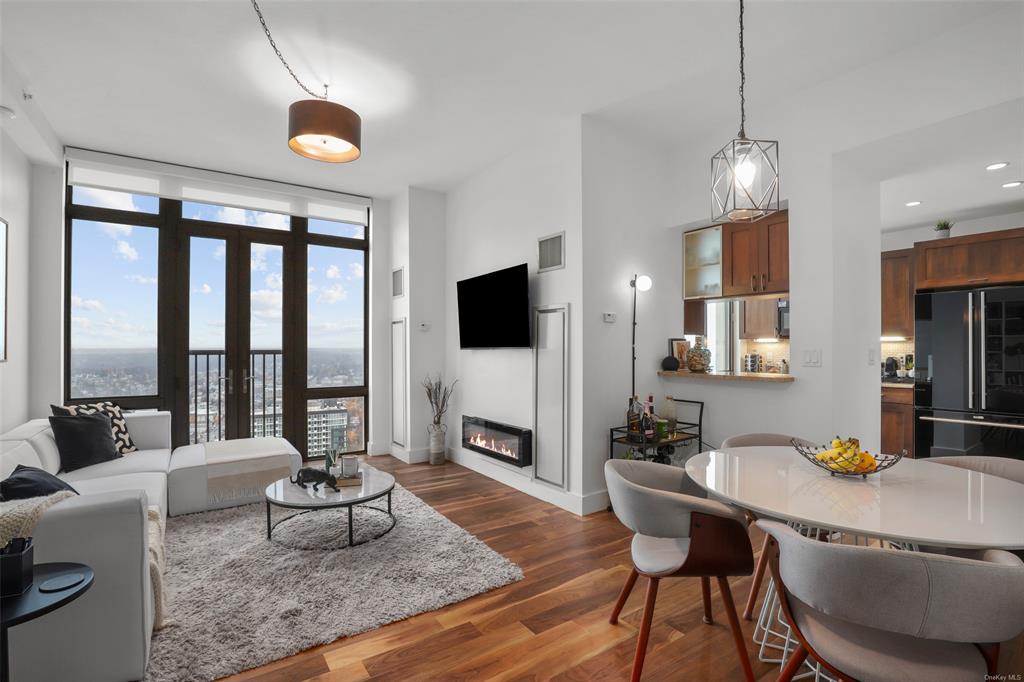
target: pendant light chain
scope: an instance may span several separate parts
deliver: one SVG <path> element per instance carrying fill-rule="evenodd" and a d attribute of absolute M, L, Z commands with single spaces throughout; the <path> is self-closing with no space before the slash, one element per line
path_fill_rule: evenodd
<path fill-rule="evenodd" d="M 741 139 L 746 139 L 745 130 L 745 74 L 744 61 L 745 57 L 744 40 L 744 0 L 739 0 L 739 38 L 740 58 L 739 62 L 740 80 L 739 90 L 741 110 L 741 123 L 738 136 Z"/>
<path fill-rule="evenodd" d="M 320 95 L 316 94 L 302 82 L 294 72 L 286 60 L 277 46 L 273 38 L 258 4 L 256 0 L 252 0 L 252 4 L 261 25 L 270 45 L 281 63 L 299 87 L 312 97 L 324 100 L 328 99 L 328 85 L 324 83 L 324 94 Z"/>

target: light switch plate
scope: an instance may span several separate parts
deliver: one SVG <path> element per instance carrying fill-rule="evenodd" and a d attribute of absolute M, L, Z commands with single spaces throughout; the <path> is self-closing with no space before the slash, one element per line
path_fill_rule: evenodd
<path fill-rule="evenodd" d="M 802 356 L 802 365 L 806 367 L 821 367 L 822 363 L 822 351 L 819 349 L 804 349 Z"/>
<path fill-rule="evenodd" d="M 867 362 L 868 366 L 874 366 L 877 364 L 876 355 L 876 351 L 873 347 L 868 349 Z"/>
<path fill-rule="evenodd" d="M 609 324 L 614 324 L 617 320 L 617 314 L 614 312 L 607 312 L 603 313 L 603 322 Z"/>

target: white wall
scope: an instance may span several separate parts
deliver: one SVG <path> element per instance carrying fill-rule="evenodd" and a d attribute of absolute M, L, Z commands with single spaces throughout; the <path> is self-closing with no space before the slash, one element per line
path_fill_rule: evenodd
<path fill-rule="evenodd" d="M 985 232 L 994 231 L 1024 227 L 1024 212 L 1013 213 L 961 221 L 955 223 L 951 232 L 951 236 L 963 236 Z M 932 224 L 882 232 L 881 243 L 882 251 L 911 248 L 915 242 L 932 240 L 936 238 Z"/>
<path fill-rule="evenodd" d="M 608 428 L 624 423 L 624 414 L 630 393 L 632 289 L 628 284 L 635 273 L 652 275 L 653 285 L 649 291 L 637 293 L 637 392 L 643 397 L 653 394 L 658 401 L 664 394 L 656 375 L 661 360 L 668 352 L 668 338 L 682 336 L 682 308 L 681 231 L 670 228 L 669 207 L 673 189 L 670 184 L 669 155 L 597 118 L 585 115 L 582 120 L 583 298 L 584 492 L 591 495 L 605 491 L 603 465 L 608 453 Z M 603 312 L 615 312 L 618 320 L 613 324 L 603 322 Z"/>
<path fill-rule="evenodd" d="M 64 171 L 62 166 L 34 164 L 32 168 L 31 180 L 30 291 L 30 336 L 32 343 L 30 382 L 30 418 L 46 417 L 50 412 L 49 405 L 63 403 L 63 328 L 64 234 L 63 208 L 64 198 Z"/>
<path fill-rule="evenodd" d="M 386 454 L 390 452 L 390 324 L 391 314 L 390 291 L 390 202 L 381 198 L 373 202 L 370 231 L 370 270 L 366 280 L 370 288 L 370 302 L 369 337 L 370 348 L 368 384 L 370 389 L 369 402 L 369 431 L 366 435 L 368 455 Z"/>
<path fill-rule="evenodd" d="M 8 222 L 7 253 L 7 362 L 0 362 L 0 431 L 5 431 L 26 420 L 29 414 L 29 379 L 30 357 L 29 330 L 29 242 L 30 228 L 29 189 L 31 166 L 27 158 L 6 132 L 0 132 L 0 217 Z"/>
<path fill-rule="evenodd" d="M 460 379 L 449 413 L 449 455 L 456 461 L 524 491 L 580 514 L 584 510 L 583 451 L 582 431 L 583 400 L 581 216 L 581 133 L 579 119 L 557 121 L 532 138 L 530 146 L 521 148 L 462 182 L 448 193 L 444 303 L 446 310 L 446 376 Z M 482 417 L 533 429 L 533 381 L 532 352 L 528 349 L 461 350 L 459 346 L 456 281 L 525 262 L 531 273 L 530 305 L 570 304 L 569 429 L 568 491 L 562 491 L 531 479 L 531 468 L 517 469 L 460 447 L 459 433 L 462 414 Z M 565 230 L 566 268 L 537 274 L 537 238 Z"/>

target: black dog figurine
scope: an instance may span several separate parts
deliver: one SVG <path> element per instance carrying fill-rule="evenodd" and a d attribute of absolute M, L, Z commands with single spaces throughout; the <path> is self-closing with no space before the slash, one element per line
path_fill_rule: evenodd
<path fill-rule="evenodd" d="M 324 484 L 332 489 L 336 492 L 340 492 L 337 486 L 337 480 L 335 476 L 321 469 L 313 468 L 301 468 L 294 479 L 289 478 L 292 484 L 296 484 L 305 489 L 308 483 L 312 483 L 314 492 L 318 490 L 319 485 Z"/>

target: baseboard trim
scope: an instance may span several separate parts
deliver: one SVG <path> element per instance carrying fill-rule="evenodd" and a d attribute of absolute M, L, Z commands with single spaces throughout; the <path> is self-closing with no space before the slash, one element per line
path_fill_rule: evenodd
<path fill-rule="evenodd" d="M 610 499 L 607 490 L 602 490 L 583 495 L 582 514 L 587 515 L 599 512 L 606 511 L 610 505 Z"/>
<path fill-rule="evenodd" d="M 408 464 L 413 464 L 429 462 L 429 448 L 420 448 L 404 449 L 394 445 L 390 454 Z"/>
<path fill-rule="evenodd" d="M 577 494 L 562 490 L 532 478 L 529 473 L 530 469 L 521 470 L 508 467 L 477 453 L 457 448 L 449 448 L 447 452 L 448 459 L 465 467 L 574 514 L 581 516 L 589 512 L 584 511 L 586 504 L 585 499 Z M 597 505 L 601 510 L 604 506 Z M 591 505 L 596 505 L 596 500 Z"/>

